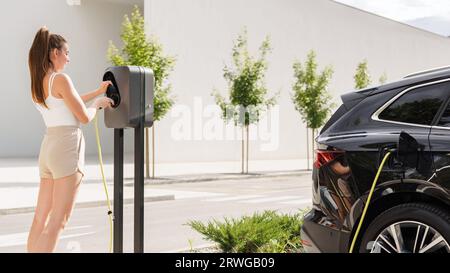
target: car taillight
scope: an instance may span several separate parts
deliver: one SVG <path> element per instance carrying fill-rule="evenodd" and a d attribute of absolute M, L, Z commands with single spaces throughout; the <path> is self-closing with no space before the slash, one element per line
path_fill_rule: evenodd
<path fill-rule="evenodd" d="M 332 161 L 344 153 L 344 151 L 328 150 L 316 150 L 314 166 L 317 168 L 319 168 L 328 163 Z"/>

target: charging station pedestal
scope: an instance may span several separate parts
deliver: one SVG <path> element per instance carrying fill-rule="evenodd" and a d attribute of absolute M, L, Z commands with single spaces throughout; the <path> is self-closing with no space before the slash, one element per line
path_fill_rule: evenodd
<path fill-rule="evenodd" d="M 134 128 L 134 222 L 134 253 L 144 253 L 144 128 L 153 126 L 153 110 L 154 76 L 152 70 L 143 67 L 135 66 L 119 66 L 108 68 L 105 73 L 103 78 L 104 82 L 110 80 L 113 84 L 109 86 L 106 94 L 109 98 L 113 99 L 115 103 L 114 107 L 105 109 L 105 124 L 107 128 L 114 128 L 114 224 L 113 247 L 114 253 L 123 253 L 123 174 L 124 152 L 124 128 Z"/>

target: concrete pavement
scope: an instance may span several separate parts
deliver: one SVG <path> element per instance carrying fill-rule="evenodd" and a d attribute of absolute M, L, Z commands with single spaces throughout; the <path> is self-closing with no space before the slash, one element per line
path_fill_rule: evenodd
<path fill-rule="evenodd" d="M 260 177 L 292 176 L 304 173 L 300 170 L 307 164 L 302 160 L 273 160 L 271 161 L 250 161 L 249 165 L 250 175 L 240 175 L 240 162 L 209 162 L 187 163 L 170 163 L 156 164 L 157 179 L 151 180 L 146 179 L 145 185 L 202 182 L 220 180 L 236 180 Z M 8 159 L 0 159 L 0 215 L 33 212 L 36 204 L 40 182 L 37 164 L 37 158 L 26 158 Z M 85 176 L 77 198 L 77 207 L 94 207 L 106 204 L 106 198 L 101 180 L 100 170 L 97 157 L 86 157 Z M 133 184 L 134 166 L 132 159 L 125 157 L 124 172 L 124 203 L 133 203 Z M 145 192 L 145 202 L 169 200 L 175 199 L 176 192 L 146 187 Z M 104 158 L 104 168 L 111 200 L 113 196 L 113 171 L 112 158 Z"/>

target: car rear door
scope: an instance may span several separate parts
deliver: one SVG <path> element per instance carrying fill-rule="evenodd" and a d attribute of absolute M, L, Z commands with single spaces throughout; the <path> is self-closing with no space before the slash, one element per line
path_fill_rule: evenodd
<path fill-rule="evenodd" d="M 397 95 L 377 111 L 373 116 L 374 120 L 386 122 L 397 128 L 397 130 L 391 127 L 391 131 L 404 131 L 414 137 L 423 148 L 422 152 L 416 173 L 409 173 L 409 177 L 422 180 L 427 180 L 435 173 L 435 168 L 433 165 L 433 155 L 432 148 L 445 152 L 445 147 L 450 141 L 450 130 L 436 129 L 434 126 L 448 103 L 450 91 L 450 78 L 445 80 L 433 81 L 408 87 Z M 430 145 L 430 139 L 433 139 L 434 147 Z M 395 143 L 399 135 L 395 135 Z"/>
<path fill-rule="evenodd" d="M 434 121 L 434 123 L 431 129 L 429 138 L 431 150 L 432 152 L 435 173 L 427 180 L 442 186 L 448 190 L 450 187 L 450 98 L 448 98 L 450 93 L 450 78 L 441 83 L 447 94 L 447 98 L 443 106 Z"/>

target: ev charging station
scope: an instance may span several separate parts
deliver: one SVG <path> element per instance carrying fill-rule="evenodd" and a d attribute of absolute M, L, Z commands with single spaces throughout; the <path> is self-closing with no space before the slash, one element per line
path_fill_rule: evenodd
<path fill-rule="evenodd" d="M 144 253 L 144 128 L 153 126 L 153 114 L 154 76 L 152 70 L 144 67 L 134 66 L 117 66 L 106 69 L 105 73 L 103 77 L 103 81 L 111 81 L 113 84 L 108 87 L 106 95 L 114 101 L 114 107 L 105 109 L 104 117 L 105 127 L 114 129 L 114 224 L 113 247 L 114 253 L 123 253 L 123 164 L 124 142 L 124 129 L 129 128 L 134 128 L 134 224 L 134 253 Z"/>

